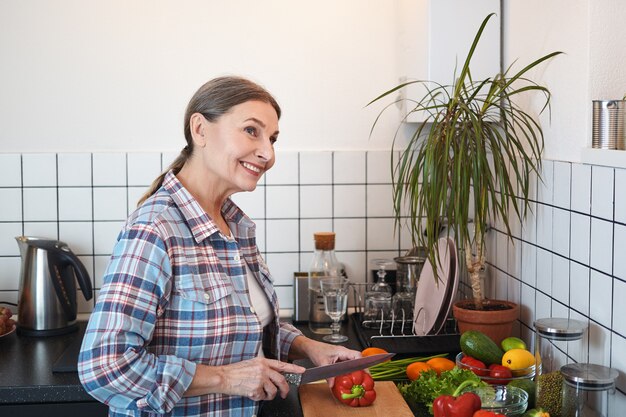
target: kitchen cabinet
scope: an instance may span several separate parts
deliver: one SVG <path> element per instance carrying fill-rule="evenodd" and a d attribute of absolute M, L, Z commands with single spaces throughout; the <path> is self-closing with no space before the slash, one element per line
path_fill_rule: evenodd
<path fill-rule="evenodd" d="M 490 13 L 496 13 L 487 24 L 472 60 L 471 68 L 473 80 L 483 79 L 494 75 L 501 71 L 500 47 L 501 41 L 500 18 L 500 0 L 400 0 L 399 5 L 398 48 L 398 65 L 400 76 L 399 82 L 413 80 L 424 80 L 450 86 L 454 81 L 453 77 L 460 72 L 475 35 L 485 17 Z M 414 84 L 400 91 L 400 98 L 419 99 L 424 95 L 425 91 L 422 86 Z M 423 120 L 423 114 L 416 112 L 407 117 L 407 122 L 419 122 Z M 411 104 L 403 100 L 403 115 Z"/>

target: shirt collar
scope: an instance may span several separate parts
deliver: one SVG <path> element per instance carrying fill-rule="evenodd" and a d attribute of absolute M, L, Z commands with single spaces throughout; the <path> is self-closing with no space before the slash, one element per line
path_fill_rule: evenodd
<path fill-rule="evenodd" d="M 181 183 L 171 169 L 166 175 L 163 182 L 164 189 L 171 195 L 172 199 L 181 212 L 184 218 L 188 224 L 197 243 L 216 233 L 219 233 L 219 229 L 215 222 L 211 219 L 197 201 Z M 255 227 L 254 223 L 229 197 L 224 203 L 221 209 L 224 218 L 228 223 L 235 238 L 243 237 L 247 238 L 253 236 Z"/>

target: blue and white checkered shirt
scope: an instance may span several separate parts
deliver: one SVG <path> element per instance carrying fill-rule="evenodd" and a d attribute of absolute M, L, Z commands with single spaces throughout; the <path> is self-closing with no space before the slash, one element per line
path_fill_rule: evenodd
<path fill-rule="evenodd" d="M 214 394 L 183 398 L 183 394 L 191 383 L 197 364 L 217 366 L 254 358 L 261 348 L 267 357 L 285 360 L 293 339 L 301 333 L 291 325 L 279 322 L 278 304 L 271 277 L 256 245 L 254 224 L 230 199 L 225 202 L 221 212 L 231 228 L 232 238 L 224 238 L 215 224 L 173 174 L 168 172 L 161 188 L 130 216 L 119 236 L 104 276 L 104 282 L 86 330 L 79 358 L 79 376 L 88 393 L 109 406 L 109 416 L 251 416 L 257 413 L 258 403 L 244 397 Z M 250 305 L 246 281 L 246 267 L 250 269 L 270 301 L 274 311 L 274 320 L 264 330 Z"/>

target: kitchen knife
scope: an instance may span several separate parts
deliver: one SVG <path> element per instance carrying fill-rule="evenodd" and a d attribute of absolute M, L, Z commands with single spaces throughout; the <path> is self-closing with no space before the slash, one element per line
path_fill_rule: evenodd
<path fill-rule="evenodd" d="M 349 373 L 358 370 L 364 369 L 385 361 L 393 357 L 396 353 L 384 353 L 335 363 L 307 369 L 304 373 L 300 374 L 292 373 L 285 373 L 284 376 L 288 383 L 296 386 Z"/>

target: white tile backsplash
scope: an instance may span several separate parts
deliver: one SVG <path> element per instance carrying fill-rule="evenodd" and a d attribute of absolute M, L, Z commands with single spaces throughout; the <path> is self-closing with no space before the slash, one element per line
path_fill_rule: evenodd
<path fill-rule="evenodd" d="M 366 181 L 366 152 L 362 151 L 339 151 L 334 153 L 333 167 L 334 177 L 334 184 L 364 184 Z"/>
<path fill-rule="evenodd" d="M 35 153 L 31 154 L 22 154 L 22 161 L 23 185 L 26 187 L 34 187 L 57 186 L 57 160 L 55 154 L 43 153 L 44 154 Z"/>
<path fill-rule="evenodd" d="M 60 153 L 58 156 L 58 184 L 60 187 L 73 186 L 83 186 L 90 187 L 92 184 L 92 157 L 90 153 Z"/>
<path fill-rule="evenodd" d="M 93 253 L 93 222 L 61 222 L 59 224 L 59 240 L 63 241 L 68 244 L 68 245 L 75 254 L 80 255 L 88 255 Z"/>
<path fill-rule="evenodd" d="M 127 160 L 128 185 L 133 186 L 148 186 L 161 174 L 161 153 L 153 153 L 127 153 Z"/>
<path fill-rule="evenodd" d="M 387 219 L 369 218 L 367 221 L 367 246 L 369 250 L 390 250 L 397 249 L 399 245 L 399 241 L 398 236 L 395 235 L 394 230 L 394 219 Z"/>
<path fill-rule="evenodd" d="M 538 247 L 537 254 L 537 288 L 547 294 L 550 294 L 552 286 L 552 266 L 553 258 L 552 253 Z"/>
<path fill-rule="evenodd" d="M 572 212 L 571 217 L 571 226 L 570 249 L 571 258 L 581 263 L 588 265 L 589 263 L 590 235 L 590 226 L 591 222 L 589 216 Z"/>
<path fill-rule="evenodd" d="M 613 235 L 613 223 L 595 218 L 591 218 L 591 239 L 590 266 L 608 274 L 612 274 Z"/>
<path fill-rule="evenodd" d="M 570 263 L 567 258 L 559 256 L 552 256 L 553 263 L 552 266 L 552 282 L 551 295 L 557 300 L 566 305 L 568 305 L 570 296 L 569 297 L 570 287 Z"/>
<path fill-rule="evenodd" d="M 278 218 L 297 218 L 299 214 L 299 190 L 297 186 L 266 186 L 266 217 L 275 219 Z"/>
<path fill-rule="evenodd" d="M 93 156 L 93 186 L 127 186 L 127 181 L 126 154 L 122 153 L 95 153 Z"/>
<path fill-rule="evenodd" d="M 292 219 L 286 220 L 267 220 L 266 224 L 267 238 L 265 250 L 269 252 L 295 252 L 297 251 L 299 236 L 299 229 L 298 220 Z"/>
<path fill-rule="evenodd" d="M 554 180 L 554 161 L 547 160 L 543 161 L 541 169 L 541 177 L 538 181 L 537 190 L 537 201 L 546 204 L 552 204 L 553 200 Z"/>
<path fill-rule="evenodd" d="M 23 224 L 24 236 L 32 236 L 45 238 L 50 239 L 58 239 L 58 222 L 24 222 Z"/>
<path fill-rule="evenodd" d="M 332 219 L 300 219 L 299 244 L 299 249 L 301 253 L 311 253 L 315 250 L 314 241 L 314 233 L 319 232 L 334 232 Z"/>
<path fill-rule="evenodd" d="M 15 238 L 22 235 L 22 223 L 0 223 L 0 256 L 20 256 L 20 251 L 17 245 Z"/>
<path fill-rule="evenodd" d="M 626 226 L 616 223 L 614 226 L 614 235 L 613 258 L 613 274 L 617 277 L 626 280 L 626 257 L 624 252 L 626 251 Z"/>
<path fill-rule="evenodd" d="M 0 188 L 0 201 L 3 201 L 0 205 L 0 218 L 4 221 L 22 221 L 22 190 L 19 188 Z"/>
<path fill-rule="evenodd" d="M 614 201 L 615 199 L 614 208 L 614 213 L 615 221 L 621 223 L 626 224 L 626 192 L 624 192 L 626 185 L 626 169 L 615 169 L 615 185 Z"/>
<path fill-rule="evenodd" d="M 265 186 L 258 186 L 253 192 L 242 192 L 232 195 L 231 198 L 251 219 L 259 219 L 265 217 Z"/>
<path fill-rule="evenodd" d="M 94 247 L 94 255 L 110 255 L 117 241 L 117 239 L 124 223 L 123 221 L 95 221 L 93 225 Z M 69 244 L 71 242 L 65 242 Z"/>
<path fill-rule="evenodd" d="M 23 188 L 23 201 L 24 221 L 57 221 L 57 188 Z"/>
<path fill-rule="evenodd" d="M 22 187 L 22 159 L 20 154 L 0 154 L 0 187 Z"/>
<path fill-rule="evenodd" d="M 102 187 L 93 189 L 93 219 L 97 221 L 100 220 L 125 220 L 127 217 L 128 206 L 127 197 L 127 189 L 123 187 Z"/>
<path fill-rule="evenodd" d="M 358 185 L 335 185 L 333 195 L 334 200 L 333 209 L 333 217 L 337 218 L 346 217 L 366 217 L 366 185 L 356 184 Z"/>
<path fill-rule="evenodd" d="M 367 151 L 367 184 L 385 183 L 389 184 L 393 182 L 391 174 L 391 152 L 387 151 Z M 396 161 L 397 157 L 395 157 Z"/>
<path fill-rule="evenodd" d="M 366 251 L 366 238 L 365 234 L 366 226 L 366 220 L 363 218 L 357 218 L 355 219 L 335 219 L 334 224 L 334 230 L 336 234 L 336 249 L 339 251 Z"/>
<path fill-rule="evenodd" d="M 372 185 L 368 185 L 366 190 L 367 194 L 367 217 L 394 217 L 394 210 L 392 194 L 392 184 L 374 184 Z"/>
<path fill-rule="evenodd" d="M 92 220 L 93 214 L 92 201 L 92 188 L 82 187 L 80 188 L 58 188 L 59 219 L 61 221 L 74 220 Z"/>
<path fill-rule="evenodd" d="M 570 211 L 554 208 L 553 211 L 553 241 L 552 243 L 553 249 L 556 253 L 569 258 L 570 252 Z"/>
<path fill-rule="evenodd" d="M 590 214 L 591 210 L 591 166 L 580 164 L 572 164 L 572 184 L 575 185 L 571 187 L 571 210 L 587 214 Z"/>
<path fill-rule="evenodd" d="M 571 168 L 572 164 L 568 162 L 554 161 L 554 174 L 553 179 L 554 187 L 553 204 L 558 207 L 570 210 L 570 200 L 571 196 L 570 192 L 571 184 Z"/>
<path fill-rule="evenodd" d="M 590 275 L 590 271 L 589 267 L 580 264 L 576 262 L 570 261 L 570 285 L 568 289 L 570 292 L 570 300 L 569 305 L 574 309 L 586 316 L 589 316 L 589 295 Z"/>
<path fill-rule="evenodd" d="M 299 269 L 299 255 L 296 253 L 271 253 L 266 256 L 266 262 L 269 268 L 274 281 L 274 286 L 288 286 L 293 285 L 294 275 Z"/>
<path fill-rule="evenodd" d="M 613 322 L 613 330 L 622 335 L 626 335 L 626 282 L 618 280 L 614 280 L 613 299 L 613 309 L 612 314 Z"/>
<path fill-rule="evenodd" d="M 611 312 L 612 306 L 612 280 L 610 276 L 597 271 L 591 270 L 590 285 L 590 318 L 600 323 L 606 323 L 610 325 L 612 316 Z"/>
<path fill-rule="evenodd" d="M 300 184 L 331 184 L 333 181 L 333 156 L 332 152 L 309 152 L 309 153 L 300 153 Z"/>
<path fill-rule="evenodd" d="M 302 185 L 300 188 L 300 218 L 309 218 L 332 217 L 333 209 L 333 190 L 331 185 Z"/>
<path fill-rule="evenodd" d="M 21 257 L 0 257 L 0 291 L 15 290 L 19 285 L 19 280 L 21 265 Z M 0 300 L 5 301 L 1 297 Z"/>
<path fill-rule="evenodd" d="M 530 342 L 534 318 L 569 315 L 590 322 L 590 341 L 584 345 L 591 362 L 611 364 L 626 373 L 626 365 L 622 362 L 626 330 L 623 320 L 626 291 L 626 194 L 620 191 L 626 187 L 626 170 L 559 161 L 544 161 L 543 173 L 547 184 L 531 187 L 532 209 L 519 232 L 519 224 L 514 225 L 515 246 L 506 237 L 500 221 L 488 238 L 487 293 L 521 302 L 520 322 L 514 331 Z M 258 246 L 271 268 L 282 308 L 293 307 L 293 272 L 308 270 L 313 254 L 313 232 L 334 230 L 337 234 L 337 256 L 353 281 L 364 282 L 369 275 L 371 258 L 394 258 L 411 247 L 411 234 L 404 218 L 399 230 L 395 230 L 391 198 L 390 151 L 286 152 L 277 152 L 277 163 L 252 193 L 238 193 L 232 198 L 256 222 Z M 95 294 L 102 285 L 102 275 L 124 220 L 152 180 L 177 156 L 179 152 L 149 153 L 120 153 L 0 154 L 0 198 L 5 203 L 0 212 L 0 299 L 16 299 L 19 252 L 14 237 L 22 234 L 65 240 L 80 257 L 93 275 Z M 81 313 L 90 311 L 94 301 L 83 301 L 79 295 Z M 467 284 L 463 278 L 462 291 L 469 295 Z"/>
<path fill-rule="evenodd" d="M 298 184 L 299 180 L 299 156 L 298 152 L 294 152 L 276 151 L 276 163 L 265 175 L 265 184 L 269 185 L 284 184 Z"/>
<path fill-rule="evenodd" d="M 592 173 L 591 196 L 591 212 L 592 216 L 598 217 L 609 220 L 613 220 L 613 200 L 614 178 L 614 169 L 600 166 L 592 166 Z"/>

